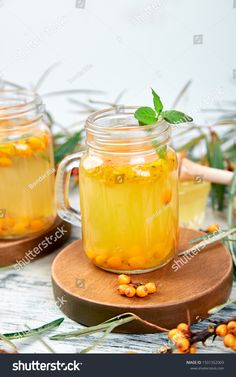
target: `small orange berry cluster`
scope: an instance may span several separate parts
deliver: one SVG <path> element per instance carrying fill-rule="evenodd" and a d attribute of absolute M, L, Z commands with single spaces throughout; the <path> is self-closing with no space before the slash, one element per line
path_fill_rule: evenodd
<path fill-rule="evenodd" d="M 235 351 L 236 351 L 236 321 L 231 321 L 226 324 L 221 324 L 216 327 L 215 333 L 220 337 L 224 338 L 224 345 L 229 348 L 230 348 Z"/>
<path fill-rule="evenodd" d="M 168 332 L 168 338 L 174 343 L 178 353 L 183 353 L 187 354 L 188 353 L 192 353 L 190 354 L 196 353 L 196 348 L 195 344 L 191 344 L 190 340 L 191 336 L 191 333 L 189 325 L 185 323 L 181 323 L 177 326 L 178 327 L 173 329 Z"/>
<path fill-rule="evenodd" d="M 146 296 L 151 293 L 155 293 L 157 290 L 156 284 L 153 282 L 149 282 L 145 284 L 139 283 L 132 283 L 131 281 L 131 277 L 127 275 L 123 274 L 122 274 L 118 276 L 118 283 L 120 284 L 118 288 L 118 292 L 122 295 L 126 296 L 131 298 L 132 297 L 136 296 L 141 298 Z"/>

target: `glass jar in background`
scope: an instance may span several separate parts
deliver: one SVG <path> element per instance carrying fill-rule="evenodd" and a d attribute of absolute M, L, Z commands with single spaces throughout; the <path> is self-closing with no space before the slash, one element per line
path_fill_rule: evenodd
<path fill-rule="evenodd" d="M 54 221 L 56 213 L 56 209 L 54 191 L 54 178 L 55 174 L 51 134 L 47 126 L 43 121 L 43 106 L 40 98 L 36 93 L 25 90 L 2 90 L 0 92 L 0 215 L 0 238 L 19 238 L 33 235 L 46 229 L 51 226 Z"/>
<path fill-rule="evenodd" d="M 59 166 L 57 174 L 56 185 L 58 204 L 58 214 L 64 219 L 79 226 L 81 216 L 69 205 L 68 196 L 68 183 L 72 168 L 77 167 L 81 158 L 79 169 L 80 204 L 81 211 L 83 247 L 89 259 L 96 265 L 106 270 L 114 272 L 140 273 L 154 270 L 168 263 L 175 254 L 178 236 L 178 183 L 176 154 L 167 144 L 170 138 L 170 126 L 163 120 L 153 125 L 139 126 L 134 116 L 135 107 L 123 107 L 116 109 L 109 109 L 92 114 L 86 122 L 87 152 L 74 154 L 65 158 Z"/>
<path fill-rule="evenodd" d="M 192 180 L 188 181 L 179 181 L 179 207 L 180 225 L 183 227 L 195 229 L 199 229 L 204 219 L 205 215 L 208 198 L 209 193 L 211 188 L 211 184 L 209 182 L 200 180 L 201 181 Z"/>

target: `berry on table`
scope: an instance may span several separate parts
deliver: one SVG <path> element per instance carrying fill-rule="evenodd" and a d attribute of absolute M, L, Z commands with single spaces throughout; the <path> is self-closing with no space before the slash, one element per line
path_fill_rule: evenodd
<path fill-rule="evenodd" d="M 136 289 L 134 287 L 130 286 L 129 286 L 125 289 L 124 293 L 127 297 L 131 297 L 130 298 L 135 296 L 136 292 Z"/>
<path fill-rule="evenodd" d="M 125 291 L 128 287 L 129 289 L 129 285 L 125 284 L 121 284 L 120 286 L 119 284 L 118 291 L 121 295 L 125 295 Z"/>
<path fill-rule="evenodd" d="M 234 335 L 232 334 L 227 334 L 224 338 L 224 345 L 227 347 L 231 348 L 235 346 L 236 346 L 236 339 Z"/>
<path fill-rule="evenodd" d="M 155 293 L 157 290 L 156 284 L 154 282 L 150 282 L 146 284 L 145 285 L 146 289 L 147 287 L 148 293 Z"/>
<path fill-rule="evenodd" d="M 176 348 L 182 353 L 184 353 L 188 351 L 190 347 L 190 343 L 188 339 L 183 337 L 179 337 L 181 338 L 178 338 L 175 344 L 176 344 Z"/>
<path fill-rule="evenodd" d="M 147 287 L 145 285 L 141 285 L 137 287 L 136 291 L 136 295 L 139 297 L 143 297 L 147 296 L 149 292 L 148 291 Z"/>
<path fill-rule="evenodd" d="M 128 275 L 122 274 L 118 276 L 118 280 L 119 284 L 129 284 L 131 281 L 131 279 Z"/>
<path fill-rule="evenodd" d="M 228 332 L 234 334 L 232 335 L 236 335 L 236 321 L 231 321 L 229 322 L 228 322 L 227 326 L 227 330 Z"/>
<path fill-rule="evenodd" d="M 177 327 L 177 329 L 183 333 L 188 333 L 189 331 L 189 325 L 185 323 L 180 323 Z"/>
<path fill-rule="evenodd" d="M 168 337 L 170 340 L 174 340 L 174 339 L 178 333 L 178 332 L 177 328 L 173 328 L 175 329 L 171 329 L 168 333 Z"/>
<path fill-rule="evenodd" d="M 221 336 L 219 337 L 224 337 L 227 333 L 227 326 L 224 324 L 220 324 L 222 325 L 217 326 L 216 331 L 216 335 Z"/>

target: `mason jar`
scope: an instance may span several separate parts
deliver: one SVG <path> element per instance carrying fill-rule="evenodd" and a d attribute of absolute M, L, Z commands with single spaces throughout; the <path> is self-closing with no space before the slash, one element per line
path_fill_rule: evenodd
<path fill-rule="evenodd" d="M 41 232 L 51 226 L 54 221 L 56 213 L 56 207 L 54 189 L 55 174 L 52 143 L 52 138 L 49 130 L 43 120 L 43 108 L 41 99 L 36 93 L 26 90 L 6 90 L 2 89 L 0 92 L 0 238 L 5 239 L 11 239 L 31 236 Z"/>
<path fill-rule="evenodd" d="M 96 265 L 105 270 L 118 273 L 140 273 L 152 271 L 163 266 L 171 260 L 175 254 L 178 237 L 178 181 L 176 152 L 167 145 L 170 140 L 170 125 L 161 119 L 157 124 L 140 126 L 134 116 L 136 107 L 118 107 L 95 112 L 87 119 L 85 127 L 86 133 L 86 151 L 77 153 L 66 157 L 59 166 L 56 181 L 56 186 L 58 205 L 58 213 L 60 217 L 76 225 L 82 224 L 82 237 L 84 250 L 88 258 Z M 70 205 L 68 197 L 69 179 L 72 169 L 79 166 L 79 185 L 81 214 Z"/>

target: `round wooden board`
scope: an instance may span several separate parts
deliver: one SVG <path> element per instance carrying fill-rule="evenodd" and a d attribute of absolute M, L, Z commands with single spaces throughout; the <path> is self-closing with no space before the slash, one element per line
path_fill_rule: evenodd
<path fill-rule="evenodd" d="M 101 270 L 92 264 L 86 256 L 82 247 L 82 242 L 78 240 L 69 245 L 56 256 L 52 266 L 52 279 L 55 299 L 63 297 L 64 304 L 60 308 L 68 317 L 84 325 L 90 326 L 98 324 L 121 313 L 132 312 L 151 322 L 166 328 L 174 328 L 178 323 L 187 321 L 187 311 L 189 311 L 192 323 L 207 317 L 209 309 L 226 301 L 229 297 L 232 285 L 232 261 L 229 251 L 219 242 L 210 245 L 184 264 L 185 258 L 176 256 L 168 265 L 156 271 L 139 275 L 132 275 L 132 282 L 142 282 L 155 281 L 158 286 L 158 293 L 152 294 L 144 298 L 128 298 L 117 294 L 117 279 L 115 274 Z M 147 333 L 154 332 L 152 328 L 144 326 L 137 321 L 133 321 L 116 329 L 117 332 L 136 333 Z M 181 229 L 180 236 L 179 252 L 187 249 L 190 245 L 188 241 L 203 233 L 188 229 Z M 174 261 L 180 261 L 180 257 L 183 265 L 176 271 L 172 268 Z"/>
<path fill-rule="evenodd" d="M 54 251 L 64 244 L 68 239 L 70 235 L 71 228 L 70 224 L 57 217 L 53 225 L 48 229 L 42 233 L 31 237 L 14 240 L 0 240 L 0 266 L 8 266 L 14 264 L 19 260 L 19 266 L 21 261 L 25 258 L 30 261 L 37 259 Z M 27 259 L 27 254 L 35 248 L 40 247 L 37 251 L 32 254 Z M 61 229 L 57 236 L 56 232 L 60 229 Z M 41 247 L 39 246 L 43 241 L 47 243 L 43 243 Z M 46 237 L 48 237 L 48 242 Z"/>

